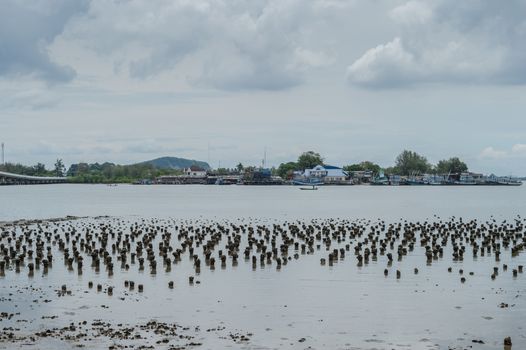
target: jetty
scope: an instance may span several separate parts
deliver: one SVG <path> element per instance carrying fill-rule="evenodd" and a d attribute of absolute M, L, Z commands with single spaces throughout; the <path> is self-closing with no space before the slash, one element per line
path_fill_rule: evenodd
<path fill-rule="evenodd" d="M 5 172 L 0 171 L 0 185 L 27 185 L 46 184 L 50 184 L 65 183 L 69 180 L 65 177 L 45 177 L 24 175 Z"/>

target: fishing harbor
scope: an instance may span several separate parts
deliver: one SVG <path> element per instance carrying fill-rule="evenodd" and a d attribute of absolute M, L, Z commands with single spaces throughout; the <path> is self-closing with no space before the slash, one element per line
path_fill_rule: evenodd
<path fill-rule="evenodd" d="M 307 169 L 303 172 L 295 172 L 290 180 L 272 175 L 271 169 L 256 169 L 246 173 L 238 174 L 219 175 L 199 168 L 185 169 L 183 175 L 167 176 L 162 176 L 152 181 L 144 181 L 144 184 L 182 185 L 189 184 L 214 185 L 283 185 L 306 186 L 338 186 L 361 185 L 390 186 L 521 186 L 523 180 L 509 176 L 484 175 L 473 173 L 463 173 L 442 175 L 430 174 L 405 176 L 395 175 L 386 175 L 382 172 L 375 174 L 371 172 L 348 172 L 339 167 L 319 165 L 311 169 Z"/>
<path fill-rule="evenodd" d="M 320 154 L 310 151 L 301 153 L 296 162 L 281 163 L 278 167 L 267 167 L 266 150 L 260 166 L 245 166 L 239 162 L 234 168 L 211 168 L 207 162 L 173 157 L 163 157 L 131 165 L 118 165 L 111 163 L 83 163 L 71 164 L 68 171 L 61 159 L 57 159 L 54 170 L 47 170 L 44 164 L 39 163 L 32 167 L 11 163 L 0 163 L 0 185 L 18 185 L 68 183 L 101 183 L 112 185 L 119 183 L 131 183 L 139 185 L 232 185 L 267 186 L 271 185 L 326 186 L 372 185 L 377 186 L 520 186 L 523 179 L 513 176 L 486 175 L 468 170 L 468 165 L 456 157 L 441 160 L 435 165 L 429 163 L 426 158 L 414 152 L 406 150 L 398 155 L 394 166 L 384 168 L 370 161 L 365 161 L 341 167 L 328 164 Z"/>

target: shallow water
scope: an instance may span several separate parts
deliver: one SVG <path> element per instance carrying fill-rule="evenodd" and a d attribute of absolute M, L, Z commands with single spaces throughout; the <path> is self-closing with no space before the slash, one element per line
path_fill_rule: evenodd
<path fill-rule="evenodd" d="M 202 328 L 191 332 L 205 349 L 229 348 L 260 349 L 274 348 L 357 349 L 444 349 L 450 348 L 501 349 L 503 337 L 512 336 L 515 349 L 526 348 L 526 332 L 523 325 L 526 312 L 526 283 L 524 274 L 513 277 L 510 270 L 526 263 L 524 252 L 513 259 L 505 248 L 498 263 L 492 254 L 472 259 L 469 247 L 463 262 L 452 262 L 450 245 L 444 250 L 444 257 L 427 266 L 423 248 L 418 245 L 401 261 L 394 261 L 386 278 L 382 272 L 387 265 L 385 255 L 359 268 L 351 248 L 345 259 L 330 266 L 320 266 L 320 259 L 329 253 L 323 246 L 312 254 L 301 255 L 276 272 L 275 263 L 254 269 L 241 256 L 238 266 L 217 267 L 213 272 L 204 265 L 197 279 L 202 283 L 189 285 L 188 276 L 195 275 L 188 255 L 168 273 L 160 265 L 155 276 L 132 265 L 128 271 L 116 268 L 111 278 L 102 268 L 100 273 L 95 273 L 86 259 L 82 275 L 67 270 L 59 254 L 48 275 L 37 272 L 29 279 L 26 270 L 18 274 L 8 270 L 0 282 L 0 312 L 21 313 L 10 320 L 0 320 L 1 327 L 18 327 L 22 333 L 32 334 L 35 330 L 65 326 L 72 322 L 101 319 L 115 323 L 144 323 L 151 319 Z M 209 225 L 213 222 L 271 226 L 289 221 L 316 218 L 362 218 L 376 222 L 378 217 L 394 223 L 400 220 L 439 221 L 452 216 L 470 219 L 508 221 L 525 212 L 524 188 L 468 187 L 328 187 L 312 192 L 290 187 L 190 186 L 141 186 L 57 185 L 48 186 L 0 187 L 0 221 L 28 218 L 61 217 L 67 215 L 87 216 L 108 215 L 121 218 L 84 219 L 50 225 L 73 225 L 79 229 L 90 223 L 128 227 L 130 223 L 157 218 L 175 234 L 175 225 Z M 74 348 L 79 343 L 88 348 L 106 347 L 114 342 L 101 339 L 85 342 L 42 339 L 23 343 L 0 343 L 0 348 Z M 88 281 L 116 287 L 113 296 L 88 288 Z M 124 288 L 125 279 L 146 285 L 143 293 L 131 292 Z M 249 342 L 236 342 L 229 339 L 229 333 L 251 334 Z M 73 295 L 57 297 L 55 291 L 66 283 Z M 489 278 L 494 266 L 499 266 L 500 273 L 494 281 Z M 463 269 L 466 283 L 460 283 L 459 269 Z M 206 328 L 225 327 L 225 330 L 205 332 Z M 175 281 L 175 289 L 167 288 L 168 281 Z M 401 270 L 402 278 L 396 279 L 395 270 Z M 506 309 L 498 307 L 502 302 L 510 304 Z M 502 270 L 503 263 L 509 266 L 507 273 Z M 43 316 L 59 316 L 54 319 L 42 319 Z M 483 340 L 484 344 L 472 343 L 472 340 Z M 416 266 L 419 274 L 412 273 Z"/>
<path fill-rule="evenodd" d="M 364 186 L 324 187 L 317 191 L 300 191 L 297 187 L 285 186 L 203 186 L 199 185 L 173 186 L 145 186 L 123 185 L 118 186 L 61 184 L 57 185 L 22 186 L 0 186 L 0 220 L 61 217 L 68 215 L 83 216 L 97 216 L 102 215 L 121 216 L 193 218 L 201 217 L 214 218 L 311 218 L 322 217 L 404 219 L 420 220 L 437 215 L 442 217 L 459 216 L 474 218 L 488 218 L 492 215 L 507 218 L 526 213 L 526 186 L 514 187 L 484 187 L 386 186 Z"/>

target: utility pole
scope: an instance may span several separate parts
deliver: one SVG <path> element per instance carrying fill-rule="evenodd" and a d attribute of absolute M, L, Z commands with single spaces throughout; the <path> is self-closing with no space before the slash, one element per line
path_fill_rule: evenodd
<path fill-rule="evenodd" d="M 266 166 L 266 145 L 264 148 L 264 156 L 262 162 L 262 167 L 265 168 Z"/>
<path fill-rule="evenodd" d="M 208 142 L 207 153 L 207 162 L 210 166 L 210 142 Z"/>
<path fill-rule="evenodd" d="M 3 142 L 1 144 L 1 164 L 4 165 L 5 165 L 5 146 Z"/>

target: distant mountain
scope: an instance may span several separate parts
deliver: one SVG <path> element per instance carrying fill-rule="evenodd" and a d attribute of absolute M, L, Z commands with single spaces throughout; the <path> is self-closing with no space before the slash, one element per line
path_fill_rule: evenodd
<path fill-rule="evenodd" d="M 188 159 L 175 157 L 162 157 L 155 159 L 139 163 L 140 164 L 151 164 L 155 167 L 159 169 L 182 169 L 187 168 L 193 165 L 198 166 L 207 170 L 211 168 L 207 162 Z"/>

